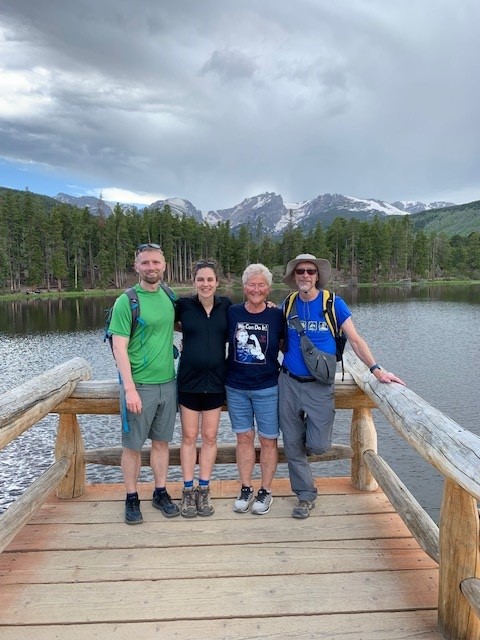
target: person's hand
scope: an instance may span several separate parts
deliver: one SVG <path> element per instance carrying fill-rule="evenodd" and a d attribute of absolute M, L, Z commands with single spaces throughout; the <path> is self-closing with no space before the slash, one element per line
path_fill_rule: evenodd
<path fill-rule="evenodd" d="M 267 301 L 265 302 L 267 307 L 268 308 L 276 308 L 277 305 L 272 301 Z"/>
<path fill-rule="evenodd" d="M 373 374 L 380 382 L 384 383 L 388 383 L 395 382 L 400 384 L 406 386 L 405 382 L 394 374 L 383 369 L 375 369 Z"/>
<path fill-rule="evenodd" d="M 125 390 L 125 395 L 126 407 L 131 413 L 140 414 L 142 410 L 142 404 L 140 396 L 135 388 L 129 390 Z"/>

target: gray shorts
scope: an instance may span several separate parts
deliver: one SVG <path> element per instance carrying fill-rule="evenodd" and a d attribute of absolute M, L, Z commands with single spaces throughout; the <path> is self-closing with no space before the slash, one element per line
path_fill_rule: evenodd
<path fill-rule="evenodd" d="M 122 446 L 136 451 L 140 451 L 148 438 L 152 440 L 157 440 L 171 442 L 173 435 L 177 410 L 176 389 L 176 382 L 174 380 L 161 384 L 135 384 L 142 401 L 142 411 L 139 415 L 126 410 L 124 389 L 120 384 L 120 403 L 122 423 Z"/>

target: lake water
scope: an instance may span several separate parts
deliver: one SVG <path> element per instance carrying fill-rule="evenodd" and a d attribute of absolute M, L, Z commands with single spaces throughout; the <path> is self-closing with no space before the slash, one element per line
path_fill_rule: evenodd
<path fill-rule="evenodd" d="M 480 436 L 480 395 L 476 378 L 480 348 L 480 334 L 475 328 L 480 326 L 480 285 L 452 286 L 338 289 L 351 308 L 355 324 L 370 346 L 378 362 L 404 379 L 412 390 L 467 429 Z M 113 298 L 89 298 L 45 300 L 37 297 L 21 302 L 0 302 L 0 394 L 75 356 L 84 357 L 92 366 L 92 379 L 116 379 L 116 369 L 108 346 L 102 342 L 104 310 L 113 302 Z M 45 418 L 0 452 L 0 512 L 4 509 L 52 463 L 57 417 L 52 415 Z M 373 411 L 378 434 L 378 450 L 432 517 L 437 521 L 443 486 L 443 478 L 399 437 L 378 410 Z M 78 416 L 86 448 L 120 444 L 119 416 Z M 119 469 L 88 464 L 87 477 L 90 482 L 122 482 Z M 333 441 L 348 445 L 351 411 L 337 411 Z M 315 472 L 322 476 L 349 475 L 351 467 L 347 461 L 315 464 Z M 222 420 L 219 433 L 219 442 L 234 442 L 226 415 Z M 236 472 L 233 466 L 216 466 L 214 477 L 221 478 Z M 180 470 L 171 469 L 169 480 L 181 479 Z M 141 480 L 151 481 L 150 469 L 142 469 Z M 276 302 L 284 298 L 285 291 L 276 291 L 271 296 Z M 278 476 L 288 476 L 286 465 L 279 465 Z M 177 419 L 174 441 L 179 444 L 180 430 Z"/>

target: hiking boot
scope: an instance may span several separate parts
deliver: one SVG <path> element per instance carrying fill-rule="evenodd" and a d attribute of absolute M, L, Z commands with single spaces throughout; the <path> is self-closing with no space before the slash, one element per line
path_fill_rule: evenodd
<path fill-rule="evenodd" d="M 309 517 L 309 511 L 315 507 L 315 501 L 299 500 L 298 505 L 295 506 L 292 512 L 292 517 L 299 519 L 305 519 Z"/>
<path fill-rule="evenodd" d="M 253 503 L 251 511 L 253 514 L 262 515 L 268 513 L 271 507 L 273 501 L 273 497 L 271 492 L 269 492 L 262 487 L 258 492 Z"/>
<path fill-rule="evenodd" d="M 180 512 L 183 517 L 188 518 L 192 518 L 197 516 L 197 512 L 196 493 L 192 486 L 192 488 L 184 488 L 182 493 L 182 497 L 180 505 Z"/>
<path fill-rule="evenodd" d="M 125 502 L 125 523 L 130 525 L 139 524 L 143 523 L 143 519 L 142 514 L 140 508 L 140 500 L 137 498 L 127 498 Z"/>
<path fill-rule="evenodd" d="M 214 509 L 211 500 L 209 487 L 197 487 L 197 512 L 199 516 L 207 517 L 213 515 Z"/>
<path fill-rule="evenodd" d="M 180 510 L 178 506 L 172 502 L 170 495 L 165 491 L 158 493 L 155 491 L 153 495 L 152 504 L 155 508 L 159 509 L 165 517 L 170 518 L 174 517 L 180 514 Z"/>
<path fill-rule="evenodd" d="M 247 512 L 254 499 L 253 488 L 242 485 L 240 493 L 236 501 L 234 502 L 233 509 L 236 512 L 243 513 Z"/>

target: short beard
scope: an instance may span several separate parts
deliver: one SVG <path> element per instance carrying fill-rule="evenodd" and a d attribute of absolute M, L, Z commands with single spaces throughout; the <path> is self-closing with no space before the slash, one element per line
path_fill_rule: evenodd
<path fill-rule="evenodd" d="M 151 275 L 145 275 L 140 278 L 149 284 L 155 284 L 161 280 L 161 274 L 157 273 L 159 274 Z"/>

